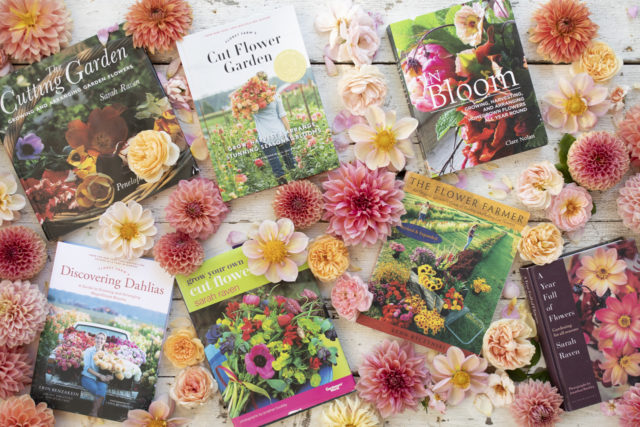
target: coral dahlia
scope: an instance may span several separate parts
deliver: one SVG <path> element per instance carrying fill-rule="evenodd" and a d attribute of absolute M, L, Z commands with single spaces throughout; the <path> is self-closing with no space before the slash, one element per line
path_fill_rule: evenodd
<path fill-rule="evenodd" d="M 48 311 L 47 299 L 37 286 L 32 284 L 28 281 L 20 281 L 12 282 L 4 279 L 0 284 L 0 324 L 4 327 L 0 328 L 0 346 L 14 347 L 30 343 L 35 339 L 36 334 L 43 329 Z"/>
<path fill-rule="evenodd" d="M 184 0 L 141 0 L 131 6 L 125 18 L 124 28 L 128 36 L 133 34 L 133 43 L 135 47 L 145 47 L 153 54 L 157 49 L 161 52 L 169 50 L 176 41 L 180 41 L 190 28 L 193 19 L 191 6 Z"/>
<path fill-rule="evenodd" d="M 46 403 L 42 402 L 36 405 L 32 398 L 28 395 L 21 395 L 8 398 L 0 403 L 0 427 L 30 426 L 31 427 L 52 427 L 56 424 L 52 409 L 48 408 Z"/>
<path fill-rule="evenodd" d="M 511 405 L 511 411 L 513 416 L 519 425 L 529 427 L 552 427 L 558 420 L 563 411 L 560 407 L 563 400 L 562 396 L 558 393 L 557 389 L 548 382 L 544 382 L 537 380 L 530 380 L 519 384 L 516 389 L 516 395 L 514 401 Z"/>
<path fill-rule="evenodd" d="M 9 348 L 0 345 L 0 398 L 5 399 L 23 390 L 25 386 L 31 383 L 31 378 L 33 374 L 33 368 L 32 363 L 25 349 L 21 347 Z"/>
<path fill-rule="evenodd" d="M 13 280 L 21 280 L 30 279 L 40 272 L 46 263 L 47 255 L 45 242 L 32 230 L 23 226 L 10 226 L 0 230 L 0 279 Z"/>
<path fill-rule="evenodd" d="M 583 135 L 570 146 L 567 162 L 571 177 L 579 184 L 589 190 L 605 190 L 615 185 L 629 169 L 630 160 L 627 149 L 621 139 L 605 131 L 589 132 Z"/>
<path fill-rule="evenodd" d="M 636 174 L 627 180 L 624 186 L 619 190 L 620 195 L 617 199 L 618 212 L 623 221 L 624 225 L 636 233 L 640 233 L 640 174 Z"/>
<path fill-rule="evenodd" d="M 316 223 L 321 219 L 323 211 L 323 204 L 322 193 L 316 185 L 306 180 L 294 181 L 278 188 L 273 201 L 273 208 L 277 218 L 288 218 L 292 220 L 296 228 L 306 228 Z"/>
<path fill-rule="evenodd" d="M 640 103 L 630 108 L 627 112 L 624 118 L 618 125 L 617 135 L 625 142 L 634 162 L 640 161 Z"/>
<path fill-rule="evenodd" d="M 200 243 L 185 233 L 179 231 L 167 234 L 160 238 L 153 249 L 154 258 L 170 275 L 189 275 L 198 269 L 204 260 L 204 249 Z"/>

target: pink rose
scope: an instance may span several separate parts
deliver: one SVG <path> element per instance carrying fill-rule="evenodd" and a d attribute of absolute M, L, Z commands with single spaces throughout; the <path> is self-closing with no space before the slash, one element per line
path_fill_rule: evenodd
<path fill-rule="evenodd" d="M 564 179 L 552 163 L 546 160 L 539 163 L 534 164 L 522 172 L 518 180 L 516 194 L 519 200 L 527 207 L 533 209 L 545 209 L 549 207 L 552 196 L 559 194 L 563 187 Z"/>
<path fill-rule="evenodd" d="M 260 297 L 256 295 L 252 294 L 247 294 L 243 296 L 243 303 L 250 305 L 258 306 L 260 303 Z"/>
<path fill-rule="evenodd" d="M 360 312 L 366 311 L 370 308 L 373 298 L 373 294 L 368 290 L 368 286 L 357 276 L 352 276 L 345 272 L 336 282 L 331 292 L 331 300 L 334 307 L 339 315 L 351 321 L 355 321 Z"/>
<path fill-rule="evenodd" d="M 535 352 L 535 348 L 528 339 L 533 335 L 530 327 L 520 319 L 503 319 L 494 322 L 490 325 L 485 334 L 483 340 L 482 353 L 485 358 L 490 364 L 499 369 L 510 370 L 523 367 L 528 365 Z"/>
<path fill-rule="evenodd" d="M 201 366 L 191 366 L 184 369 L 177 374 L 173 385 L 170 390 L 170 397 L 179 405 L 191 409 L 203 404 L 211 398 L 214 392 L 218 389 L 217 385 L 208 369 Z"/>
<path fill-rule="evenodd" d="M 344 43 L 349 57 L 357 66 L 371 63 L 380 45 L 380 39 L 375 29 L 369 26 L 359 25 L 350 25 L 346 43 Z"/>
<path fill-rule="evenodd" d="M 553 198 L 547 212 L 548 217 L 560 230 L 572 232 L 582 228 L 591 217 L 591 212 L 593 208 L 592 198 L 586 189 L 572 183 L 565 186 L 559 194 Z"/>
<path fill-rule="evenodd" d="M 370 65 L 363 65 L 358 68 L 354 68 L 346 72 L 338 83 L 338 90 L 345 108 L 351 113 L 355 115 L 364 115 L 368 107 L 372 105 L 381 105 L 387 93 L 387 89 L 385 77 L 376 66 Z"/>

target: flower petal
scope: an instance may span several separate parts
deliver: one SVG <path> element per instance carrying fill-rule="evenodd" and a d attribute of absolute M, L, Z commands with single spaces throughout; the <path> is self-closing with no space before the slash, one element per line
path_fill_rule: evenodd
<path fill-rule="evenodd" d="M 363 124 L 357 124 L 353 126 L 348 130 L 349 137 L 356 143 L 363 142 L 370 142 L 376 139 L 377 134 L 374 129 L 367 125 Z"/>
<path fill-rule="evenodd" d="M 397 123 L 393 126 L 392 131 L 396 139 L 403 140 L 409 138 L 418 126 L 418 120 L 410 117 L 405 117 L 397 121 Z"/>

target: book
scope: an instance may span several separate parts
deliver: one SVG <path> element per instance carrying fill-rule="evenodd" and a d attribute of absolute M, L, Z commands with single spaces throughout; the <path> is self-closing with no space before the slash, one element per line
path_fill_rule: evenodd
<path fill-rule="evenodd" d="M 133 48 L 132 37 L 126 37 L 122 28 L 118 28 L 103 42 L 95 35 L 37 63 L 17 70 L 0 80 L 0 133 L 3 137 L 3 145 L 47 238 L 51 240 L 96 220 L 115 201 L 141 200 L 195 174 L 198 170 L 177 120 L 144 48 Z M 162 174 L 159 180 L 152 182 L 142 180 L 126 165 L 124 152 L 129 138 L 149 129 L 166 131 L 181 150 L 176 163 Z"/>
<path fill-rule="evenodd" d="M 290 5 L 262 15 L 220 25 L 185 37 L 177 45 L 207 144 L 223 200 L 227 201 L 337 168 L 339 161 L 332 141 L 330 129 L 306 51 L 294 8 Z"/>
<path fill-rule="evenodd" d="M 314 277 L 306 264 L 300 267 L 296 282 L 272 283 L 263 276 L 252 275 L 247 268 L 247 260 L 240 247 L 207 260 L 196 272 L 189 276 L 178 275 L 176 279 L 198 335 L 205 346 L 205 354 L 218 385 L 234 426 L 251 426 L 267 424 L 351 392 L 355 389 L 355 383 L 333 325 L 327 313 Z"/>
<path fill-rule="evenodd" d="M 371 308 L 358 316 L 357 322 L 444 353 L 451 346 L 458 347 L 468 354 L 481 352 L 483 336 L 491 321 L 516 253 L 521 231 L 530 217 L 527 212 L 502 204 L 419 174 L 409 172 L 405 177 L 405 197 L 403 201 L 406 212 L 401 218 L 401 224 L 393 228 L 390 238 L 383 244 L 368 287 L 374 296 Z"/>
<path fill-rule="evenodd" d="M 640 291 L 640 257 L 634 239 L 619 239 L 568 254 L 547 265 L 522 267 L 520 271 L 529 302 L 536 322 L 542 350 L 551 379 L 564 398 L 563 406 L 565 410 L 571 411 L 621 396 L 626 389 L 640 381 L 640 335 L 638 295 Z"/>
<path fill-rule="evenodd" d="M 130 260 L 109 257 L 100 250 L 63 242 L 58 242 L 48 294 L 51 309 L 40 338 L 30 395 L 37 402 L 46 402 L 50 408 L 118 421 L 126 420 L 129 409 L 147 409 L 153 398 L 158 374 L 158 363 L 172 298 L 173 278 L 153 260 L 141 258 Z"/>
<path fill-rule="evenodd" d="M 509 0 L 490 2 L 476 0 L 390 24 L 387 31 L 399 70 L 412 115 L 419 121 L 417 133 L 423 155 L 434 175 L 442 175 L 546 145 L 548 141 Z"/>

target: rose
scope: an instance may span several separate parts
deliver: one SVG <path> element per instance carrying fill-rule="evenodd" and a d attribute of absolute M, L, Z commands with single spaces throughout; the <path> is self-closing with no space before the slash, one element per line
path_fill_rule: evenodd
<path fill-rule="evenodd" d="M 343 104 L 348 111 L 355 115 L 364 115 L 369 106 L 382 104 L 387 93 L 387 88 L 384 76 L 376 66 L 370 65 L 363 65 L 358 68 L 352 69 L 345 73 L 338 84 L 338 91 L 341 97 Z"/>
<path fill-rule="evenodd" d="M 380 39 L 375 28 L 366 25 L 352 24 L 349 28 L 346 43 L 343 44 L 346 48 L 349 57 L 357 66 L 371 63 L 380 45 Z"/>
<path fill-rule="evenodd" d="M 357 319 L 359 312 L 368 310 L 372 304 L 373 294 L 368 290 L 368 286 L 357 276 L 352 276 L 345 272 L 336 282 L 331 292 L 331 301 L 338 314 L 348 320 L 353 321 Z"/>
<path fill-rule="evenodd" d="M 343 241 L 332 236 L 324 235 L 313 241 L 309 246 L 307 261 L 310 269 L 314 276 L 323 281 L 330 281 L 334 280 L 343 274 L 347 269 L 349 265 L 349 253 Z"/>
<path fill-rule="evenodd" d="M 531 261 L 538 265 L 548 264 L 556 260 L 561 255 L 563 248 L 563 241 L 560 230 L 554 225 L 550 223 L 543 223 L 533 227 L 525 226 L 521 232 L 522 237 L 518 244 L 518 250 L 522 259 L 526 261 Z"/>
<path fill-rule="evenodd" d="M 166 170 L 177 162 L 180 152 L 178 146 L 172 142 L 170 135 L 164 131 L 144 130 L 128 140 L 128 146 L 126 150 L 128 164 L 130 169 L 140 178 L 151 183 L 159 181 Z"/>
<path fill-rule="evenodd" d="M 254 164 L 259 167 L 262 167 L 264 164 L 263 160 L 261 159 L 255 159 Z"/>
<path fill-rule="evenodd" d="M 89 208 L 94 206 L 99 208 L 103 208 L 110 205 L 114 198 L 115 192 L 112 179 L 107 175 L 100 173 L 90 175 L 86 176 L 78 186 L 76 192 L 75 196 L 77 204 L 84 208 Z"/>
<path fill-rule="evenodd" d="M 553 197 L 552 201 L 547 213 L 550 220 L 560 229 L 564 231 L 572 232 L 582 228 L 591 217 L 591 212 L 593 208 L 592 198 L 588 192 L 583 188 L 573 183 L 570 183 L 564 187 L 562 191 L 557 196 Z"/>
<path fill-rule="evenodd" d="M 187 408 L 192 409 L 205 403 L 211 398 L 218 387 L 211 374 L 207 369 L 201 366 L 192 366 L 184 369 L 176 375 L 174 383 L 170 390 L 170 397 L 179 405 Z"/>
<path fill-rule="evenodd" d="M 577 62 L 572 63 L 571 70 L 572 74 L 576 75 L 582 73 L 587 73 L 597 83 L 606 82 L 618 74 L 622 67 L 623 62 L 616 54 L 610 46 L 604 42 L 600 41 L 593 41 L 582 54 Z"/>
<path fill-rule="evenodd" d="M 624 100 L 630 89 L 629 86 L 623 85 L 622 86 L 618 85 L 611 90 L 610 96 L 610 100 L 612 105 L 611 110 L 615 112 L 620 111 L 624 108 Z"/>
<path fill-rule="evenodd" d="M 549 207 L 552 197 L 560 193 L 563 187 L 564 179 L 552 163 L 548 161 L 543 161 L 532 165 L 523 172 L 518 179 L 516 195 L 521 202 L 529 208 L 538 209 L 545 209 Z"/>
<path fill-rule="evenodd" d="M 194 327 L 176 329 L 166 340 L 163 346 L 164 353 L 169 361 L 178 368 L 183 368 L 201 363 L 205 357 L 203 343 L 197 337 Z"/>
<path fill-rule="evenodd" d="M 502 319 L 492 323 L 484 334 L 482 349 L 483 355 L 491 365 L 499 369 L 510 370 L 527 366 L 535 352 L 535 346 L 528 340 L 532 335 L 531 328 L 519 319 Z"/>

